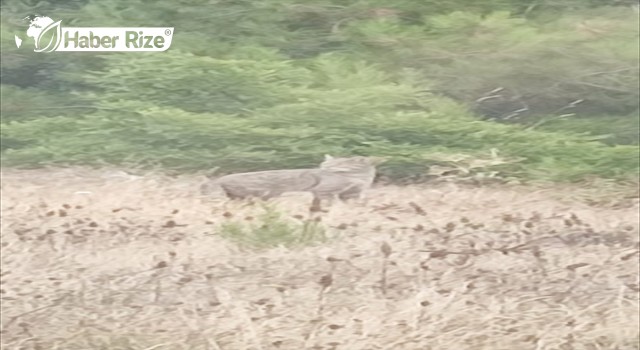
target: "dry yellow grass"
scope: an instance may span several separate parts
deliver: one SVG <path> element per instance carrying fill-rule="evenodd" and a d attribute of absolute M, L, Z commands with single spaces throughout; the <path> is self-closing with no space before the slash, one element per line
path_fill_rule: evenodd
<path fill-rule="evenodd" d="M 348 205 L 338 203 L 319 216 L 331 239 L 306 247 L 261 249 L 242 248 L 216 234 L 222 222 L 260 216 L 261 206 L 200 198 L 196 193 L 200 179 L 193 177 L 170 178 L 157 175 L 129 178 L 110 173 L 75 168 L 31 171 L 3 170 L 2 187 L 2 349 L 111 349 L 161 350 L 188 349 L 368 349 L 493 349 L 585 350 L 638 348 L 638 204 L 615 208 L 596 208 L 574 200 L 561 200 L 562 191 L 521 188 L 462 188 L 454 185 L 386 187 L 372 189 L 367 199 Z M 293 195 L 271 201 L 290 221 L 295 215 L 305 216 L 309 197 Z"/>

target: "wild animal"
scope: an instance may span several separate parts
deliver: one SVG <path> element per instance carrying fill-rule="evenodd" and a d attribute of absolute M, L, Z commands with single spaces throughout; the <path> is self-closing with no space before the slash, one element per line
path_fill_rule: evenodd
<path fill-rule="evenodd" d="M 335 157 L 325 154 L 325 159 L 318 168 L 272 170 L 232 174 L 220 177 L 204 184 L 201 188 L 203 194 L 211 194 L 217 189 L 221 189 L 228 198 L 234 199 L 255 198 L 268 199 L 277 197 L 287 192 L 312 192 L 314 200 L 314 205 L 318 205 L 322 199 L 332 199 L 336 197 L 342 200 L 346 200 L 360 197 L 363 191 L 372 186 L 376 173 L 375 166 L 381 162 L 380 158 L 358 156 L 352 157 Z"/>

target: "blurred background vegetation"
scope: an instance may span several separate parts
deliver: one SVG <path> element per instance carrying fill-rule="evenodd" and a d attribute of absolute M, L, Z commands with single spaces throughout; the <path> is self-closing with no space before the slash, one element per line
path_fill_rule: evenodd
<path fill-rule="evenodd" d="M 638 177 L 639 91 L 638 1 L 634 0 L 399 0 L 393 1 L 371 0 L 82 0 L 70 1 L 2 0 L 1 28 L 2 166 L 101 165 L 160 168 L 176 172 L 198 171 L 218 167 L 223 172 L 315 166 L 324 154 L 385 156 L 390 159 L 380 171 L 394 180 L 422 180 L 431 176 L 455 175 L 517 180 L 580 181 L 596 177 L 619 180 Z M 48 16 L 68 26 L 175 26 L 172 48 L 163 53 L 34 53 L 32 40 L 18 49 L 13 41 L 16 34 L 24 36 L 28 23 L 22 19 L 31 14 Z"/>

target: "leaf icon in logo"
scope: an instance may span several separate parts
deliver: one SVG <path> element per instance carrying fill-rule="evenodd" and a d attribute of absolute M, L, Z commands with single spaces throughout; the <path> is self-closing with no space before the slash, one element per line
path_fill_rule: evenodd
<path fill-rule="evenodd" d="M 16 35 L 14 35 L 15 37 L 15 42 L 17 47 L 20 48 L 20 47 L 22 43 L 22 39 Z"/>
<path fill-rule="evenodd" d="M 51 52 L 55 50 L 59 45 L 62 38 L 61 21 L 57 21 L 49 25 L 42 30 L 37 38 L 36 43 L 36 47 L 35 52 Z M 47 36 L 49 38 L 48 43 L 45 45 L 42 44 L 48 40 L 46 40 Z"/>

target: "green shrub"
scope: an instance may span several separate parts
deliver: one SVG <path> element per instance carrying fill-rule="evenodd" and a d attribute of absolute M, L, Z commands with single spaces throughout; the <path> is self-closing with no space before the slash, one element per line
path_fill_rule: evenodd
<path fill-rule="evenodd" d="M 187 0 L 180 12 L 171 1 L 116 0 L 75 2 L 59 14 L 65 25 L 148 26 L 169 23 L 176 28 L 175 46 L 163 53 L 76 53 L 34 54 L 30 38 L 18 50 L 13 36 L 25 31 L 14 19 L 24 17 L 24 10 L 50 12 L 51 3 L 22 0 L 3 6 L 0 44 L 2 48 L 2 160 L 4 166 L 84 165 L 114 165 L 161 168 L 173 171 L 195 171 L 217 167 L 223 172 L 316 166 L 324 154 L 385 156 L 390 160 L 380 167 L 380 173 L 395 180 L 420 180 L 438 173 L 437 168 L 452 167 L 470 175 L 519 180 L 578 181 L 593 177 L 624 179 L 638 175 L 638 105 L 637 44 L 637 18 L 627 5 L 605 6 L 604 0 L 523 3 L 517 0 L 429 2 L 346 1 L 337 6 L 329 0 L 308 4 L 293 0 L 217 2 L 214 16 L 208 2 Z"/>
<path fill-rule="evenodd" d="M 306 245 L 326 240 L 326 232 L 324 227 L 317 221 L 310 219 L 299 222 L 284 219 L 281 214 L 271 207 L 264 205 L 262 213 L 255 218 L 249 221 L 229 221 L 221 224 L 217 233 L 223 237 L 228 238 L 242 245 L 261 248 L 275 247 L 281 245 L 289 247 L 299 245 Z"/>

